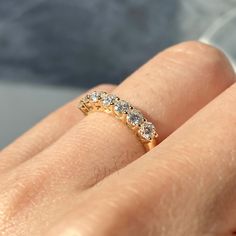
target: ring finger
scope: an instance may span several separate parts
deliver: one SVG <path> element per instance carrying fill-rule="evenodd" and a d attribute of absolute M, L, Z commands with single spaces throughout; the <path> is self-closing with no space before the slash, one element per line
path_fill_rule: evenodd
<path fill-rule="evenodd" d="M 150 61 L 126 80 L 114 90 L 114 94 L 118 95 L 120 98 L 125 99 L 145 113 L 145 114 L 154 124 L 158 126 L 159 142 L 164 139 L 195 113 L 234 82 L 234 73 L 230 65 L 224 55 L 217 50 L 207 45 L 195 42 L 190 42 L 175 46 L 165 51 Z M 68 178 L 67 187 L 79 185 L 80 190 L 94 184 L 115 170 L 121 168 L 142 155 L 144 150 L 140 142 L 126 126 L 114 118 L 103 113 L 93 113 L 76 125 L 56 142 L 44 151 L 19 167 L 19 173 L 24 172 L 30 168 L 31 172 L 36 173 L 43 173 L 47 175 L 47 179 L 54 180 L 58 183 L 58 178 Z"/>

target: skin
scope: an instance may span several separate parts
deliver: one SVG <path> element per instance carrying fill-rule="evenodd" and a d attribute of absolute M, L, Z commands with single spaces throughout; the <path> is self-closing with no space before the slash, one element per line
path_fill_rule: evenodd
<path fill-rule="evenodd" d="M 197 42 L 186 42 L 167 49 L 156 56 L 118 86 L 105 85 L 92 89 L 112 92 L 141 110 L 157 126 L 160 144 L 150 152 L 145 153 L 142 145 L 126 126 L 112 117 L 102 113 L 94 113 L 86 117 L 74 107 L 80 99 L 76 99 L 53 113 L 13 143 L 0 152 L 0 235 L 33 236 L 43 235 L 52 236 L 128 236 L 132 235 L 139 236 L 189 236 L 232 235 L 236 230 L 236 140 L 236 93 L 235 74 L 228 60 L 220 51 L 210 46 Z"/>

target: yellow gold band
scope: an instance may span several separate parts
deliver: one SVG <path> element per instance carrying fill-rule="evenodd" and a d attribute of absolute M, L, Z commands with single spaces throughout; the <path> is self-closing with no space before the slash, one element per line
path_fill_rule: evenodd
<path fill-rule="evenodd" d="M 121 99 L 115 95 L 100 91 L 95 91 L 90 94 L 88 94 L 80 100 L 78 108 L 87 116 L 90 112 L 100 111 L 98 112 L 104 112 L 109 114 L 120 120 L 130 128 L 135 134 L 139 139 L 144 146 L 146 151 L 149 151 L 157 145 L 157 139 L 158 135 L 155 127 L 152 123 L 148 121 L 140 111 L 132 106 L 127 102 Z"/>

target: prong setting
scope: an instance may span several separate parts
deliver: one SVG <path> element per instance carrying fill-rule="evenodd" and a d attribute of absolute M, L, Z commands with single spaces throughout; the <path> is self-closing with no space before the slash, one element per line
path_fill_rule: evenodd
<path fill-rule="evenodd" d="M 145 149 L 148 151 L 157 145 L 157 139 L 158 135 L 155 128 L 154 124 L 148 121 L 144 116 L 141 111 L 135 108 L 126 101 L 122 100 L 115 95 L 111 94 L 101 91 L 93 91 L 93 92 L 83 97 L 78 104 L 78 108 L 86 115 L 91 112 L 98 111 L 107 113 L 112 115 L 127 125 L 136 135 L 139 139 L 144 145 Z"/>

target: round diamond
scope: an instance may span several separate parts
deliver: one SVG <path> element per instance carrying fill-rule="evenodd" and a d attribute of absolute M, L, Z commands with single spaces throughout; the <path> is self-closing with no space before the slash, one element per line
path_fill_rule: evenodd
<path fill-rule="evenodd" d="M 88 96 L 90 95 L 87 95 L 81 99 L 79 103 L 78 108 L 81 109 L 87 106 L 89 102 L 90 97 Z"/>
<path fill-rule="evenodd" d="M 117 98 L 115 95 L 110 94 L 105 96 L 104 95 L 103 101 L 102 101 L 104 106 L 108 106 L 114 104 L 114 103 Z"/>
<path fill-rule="evenodd" d="M 128 122 L 129 123 L 134 126 L 138 126 L 142 124 L 144 120 L 143 115 L 141 114 L 142 113 L 136 110 L 133 110 L 129 112 L 127 116 L 127 120 Z"/>
<path fill-rule="evenodd" d="M 141 137 L 148 141 L 149 140 L 153 139 L 155 137 L 156 133 L 155 126 L 150 122 L 144 122 L 141 126 L 139 130 L 139 133 Z"/>
<path fill-rule="evenodd" d="M 101 97 L 102 93 L 100 92 L 95 91 L 90 94 L 90 98 L 92 102 L 97 102 Z"/>
<path fill-rule="evenodd" d="M 81 109 L 84 107 L 84 103 L 82 99 L 79 103 L 78 108 Z"/>
<path fill-rule="evenodd" d="M 90 96 L 91 95 L 86 95 L 82 100 L 82 102 L 87 103 L 89 102 Z"/>
<path fill-rule="evenodd" d="M 124 101 L 118 101 L 115 103 L 114 110 L 118 113 L 122 113 L 124 114 L 128 112 L 130 108 L 130 106 L 128 102 Z"/>

